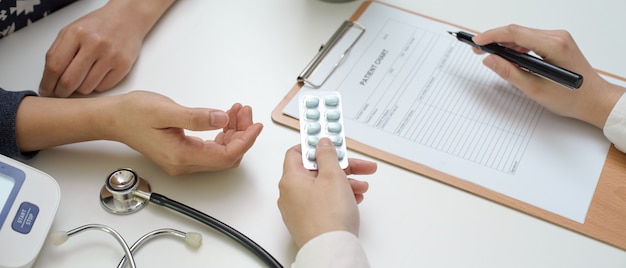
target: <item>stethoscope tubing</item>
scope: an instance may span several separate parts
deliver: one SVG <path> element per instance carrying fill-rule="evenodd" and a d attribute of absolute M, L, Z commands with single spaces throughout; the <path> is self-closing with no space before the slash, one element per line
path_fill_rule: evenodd
<path fill-rule="evenodd" d="M 150 193 L 149 201 L 155 204 L 171 209 L 200 222 L 208 226 L 233 239 L 253 253 L 263 261 L 267 265 L 270 267 L 283 267 L 276 259 L 263 248 L 248 237 L 226 224 L 200 211 L 162 195 L 157 193 Z"/>
<path fill-rule="evenodd" d="M 158 229 L 145 234 L 129 247 L 128 244 L 122 236 L 114 229 L 106 225 L 98 224 L 87 224 L 66 232 L 60 231 L 51 233 L 50 240 L 54 245 L 59 245 L 67 241 L 71 237 L 79 233 L 89 230 L 98 230 L 109 234 L 116 239 L 123 249 L 125 254 L 120 261 L 117 267 L 120 268 L 125 267 L 128 262 L 131 268 L 136 268 L 136 265 L 134 257 L 135 252 L 147 242 L 152 239 L 162 236 L 173 236 L 178 238 L 184 240 L 187 245 L 196 248 L 201 245 L 202 237 L 199 233 L 191 232 L 183 232 L 175 229 L 167 228 Z"/>
<path fill-rule="evenodd" d="M 62 233 L 65 239 L 61 238 L 53 239 L 53 243 L 60 244 L 66 241 L 70 237 L 82 232 L 89 230 L 99 230 L 107 233 L 114 237 L 123 249 L 126 257 L 122 260 L 125 264 L 127 260 L 130 264 L 131 268 L 136 268 L 136 265 L 132 251 L 124 239 L 119 232 L 108 226 L 100 224 L 88 224 L 76 228 L 66 232 Z"/>
<path fill-rule="evenodd" d="M 185 239 L 187 233 L 175 229 L 167 228 L 155 230 L 146 234 L 141 237 L 129 247 L 130 255 L 126 255 L 122 257 L 122 258 L 118 264 L 117 268 L 123 268 L 127 262 L 127 256 L 134 256 L 135 252 L 144 244 L 151 239 L 161 236 L 170 235 L 168 236 L 173 236 L 177 237 L 181 239 Z"/>

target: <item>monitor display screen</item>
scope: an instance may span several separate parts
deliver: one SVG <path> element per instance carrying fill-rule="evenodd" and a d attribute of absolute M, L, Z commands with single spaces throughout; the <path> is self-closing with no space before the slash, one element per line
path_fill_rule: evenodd
<path fill-rule="evenodd" d="M 15 179 L 5 174 L 1 173 L 0 174 L 0 211 L 4 208 L 15 185 Z"/>

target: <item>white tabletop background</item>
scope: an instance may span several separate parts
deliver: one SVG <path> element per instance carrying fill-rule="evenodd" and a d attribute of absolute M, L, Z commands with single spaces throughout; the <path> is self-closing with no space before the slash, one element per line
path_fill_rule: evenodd
<path fill-rule="evenodd" d="M 162 238 L 149 243 L 136 254 L 139 267 L 263 267 L 258 259 L 232 240 L 193 221 L 158 206 L 150 205 L 136 214 L 125 216 L 111 215 L 100 208 L 98 195 L 106 176 L 117 167 L 131 167 L 150 182 L 154 191 L 203 211 L 225 222 L 253 239 L 272 254 L 285 266 L 289 266 L 297 251 L 282 221 L 276 202 L 284 152 L 300 140 L 297 131 L 272 123 L 270 113 L 295 82 L 295 78 L 319 48 L 345 19 L 349 18 L 362 2 L 330 3 L 313 0 L 222 1 L 200 0 L 181 0 L 173 6 L 148 37 L 134 69 L 120 85 L 104 95 L 119 94 L 138 89 L 159 92 L 184 105 L 228 109 L 234 101 L 253 106 L 255 120 L 266 126 L 253 148 L 248 152 L 239 168 L 220 172 L 171 177 L 138 153 L 121 144 L 106 141 L 90 142 L 59 147 L 43 151 L 29 164 L 53 176 L 61 186 L 62 199 L 52 230 L 67 230 L 88 223 L 103 223 L 117 229 L 130 243 L 152 229 L 167 227 L 203 233 L 204 243 L 200 249 L 192 251 L 175 239 Z M 557 226 L 379 161 L 378 174 L 359 178 L 370 182 L 370 189 L 361 205 L 361 240 L 373 267 L 626 267 L 626 252 Z M 502 1 L 498 0 L 460 1 L 386 0 L 391 4 L 479 31 L 511 23 L 546 29 L 567 29 L 572 33 L 590 62 L 597 68 L 626 77 L 626 40 L 622 28 L 626 23 L 626 0 L 581 1 L 557 0 Z M 75 19 L 102 5 L 105 0 L 81 0 L 0 41 L 0 87 L 11 90 L 37 89 L 43 69 L 45 53 L 61 28 Z M 99 232 L 87 232 L 72 238 L 61 246 L 45 245 L 34 267 L 115 267 L 123 252 L 109 235 Z M 215 133 L 191 133 L 207 139 Z M 369 158 L 350 151 L 352 157 Z"/>

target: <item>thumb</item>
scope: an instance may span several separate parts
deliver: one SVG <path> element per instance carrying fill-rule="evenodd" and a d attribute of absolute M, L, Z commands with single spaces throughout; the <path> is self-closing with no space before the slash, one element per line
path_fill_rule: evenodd
<path fill-rule="evenodd" d="M 181 107 L 173 112 L 166 115 L 171 120 L 168 120 L 172 125 L 166 127 L 176 127 L 189 130 L 196 131 L 220 129 L 226 126 L 229 121 L 229 117 L 226 112 L 219 110 L 207 108 L 193 108 Z"/>
<path fill-rule="evenodd" d="M 341 168 L 339 164 L 337 153 L 335 147 L 332 143 L 328 138 L 324 137 L 318 142 L 316 150 L 316 159 L 318 166 L 318 170 L 321 176 L 317 177 L 333 177 L 335 173 L 341 173 L 345 178 L 345 174 Z"/>

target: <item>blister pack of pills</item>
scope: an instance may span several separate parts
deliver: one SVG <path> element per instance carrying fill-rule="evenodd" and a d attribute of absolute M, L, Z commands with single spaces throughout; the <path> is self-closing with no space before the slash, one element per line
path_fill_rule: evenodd
<path fill-rule="evenodd" d="M 335 91 L 325 91 L 312 90 L 308 91 L 301 91 L 299 95 L 299 109 L 300 115 L 299 117 L 300 125 L 302 156 L 304 167 L 311 170 L 317 170 L 316 153 L 316 146 L 320 139 L 324 137 L 328 137 L 334 145 L 336 149 L 339 163 L 341 168 L 344 169 L 348 167 L 348 161 L 343 120 L 342 98 L 339 92 Z"/>

